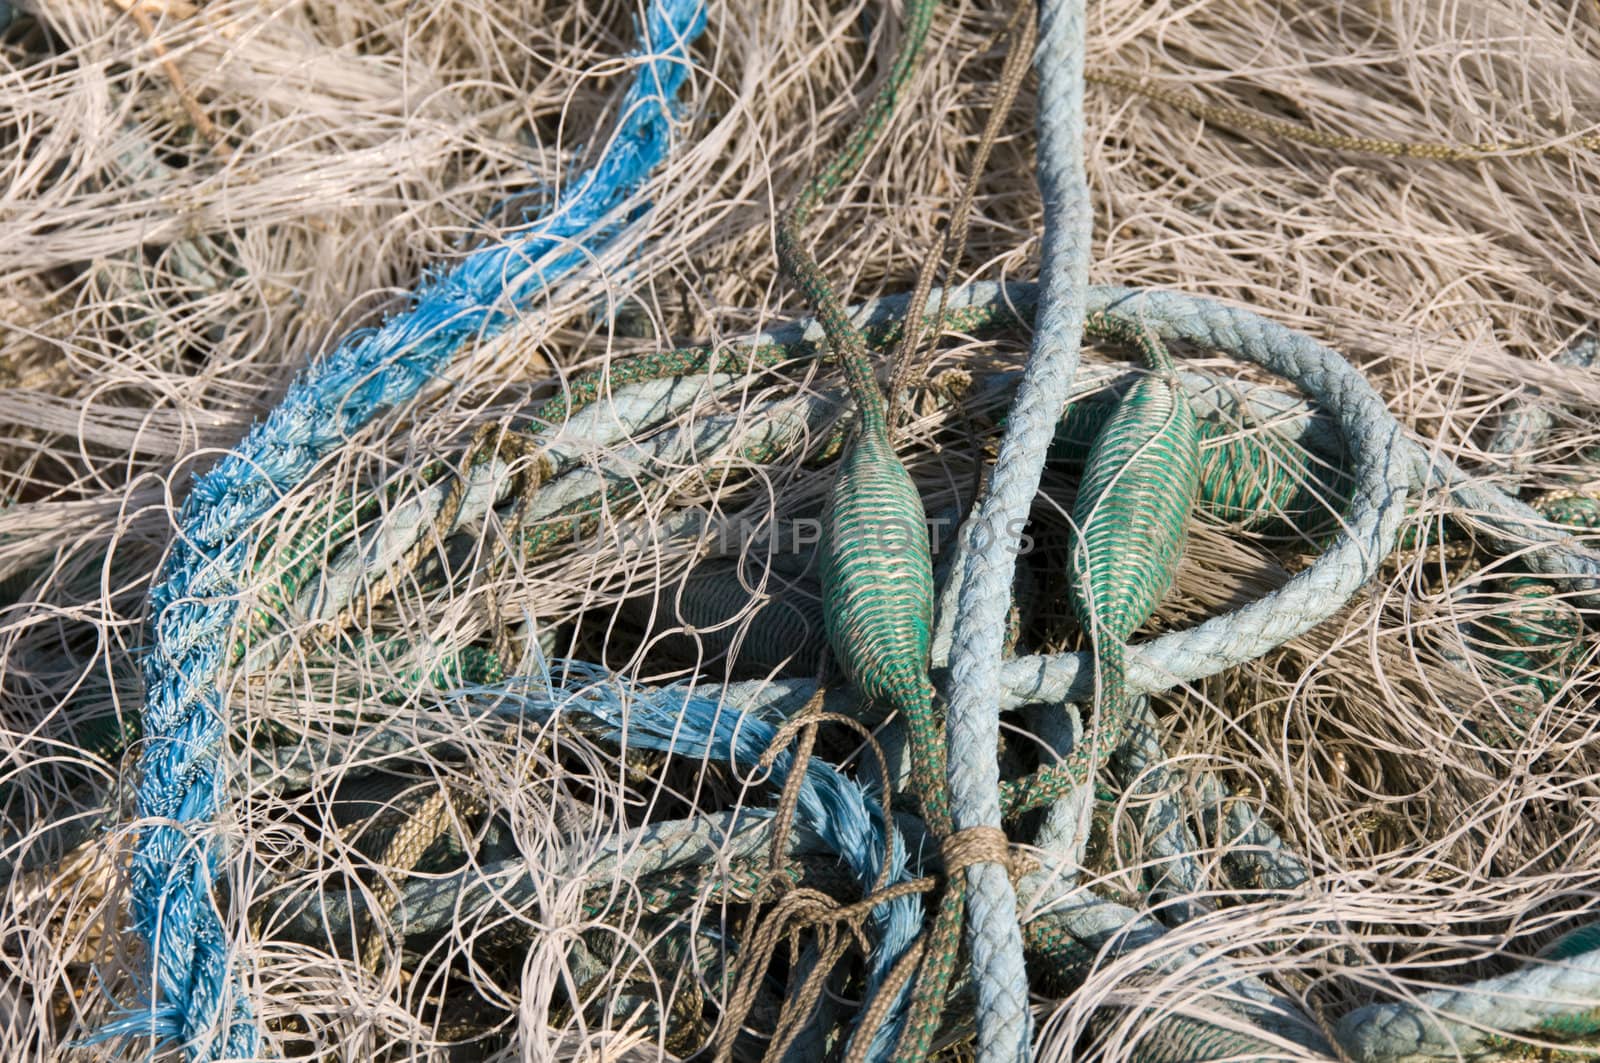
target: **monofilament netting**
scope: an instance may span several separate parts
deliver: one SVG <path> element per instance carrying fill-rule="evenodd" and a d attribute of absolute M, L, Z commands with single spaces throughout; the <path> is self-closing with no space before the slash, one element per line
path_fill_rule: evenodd
<path fill-rule="evenodd" d="M 871 834 L 883 775 L 906 771 L 900 731 L 822 727 L 788 851 L 791 883 L 766 874 L 781 781 L 757 758 L 827 664 L 812 551 L 846 414 L 841 375 L 789 326 L 808 312 L 776 268 L 772 214 L 832 151 L 882 79 L 903 28 L 896 4 L 711 3 L 671 120 L 672 149 L 607 228 L 492 338 L 470 342 L 404 406 L 354 433 L 255 521 L 222 676 L 227 726 L 211 849 L 226 952 L 265 1052 L 311 1059 L 684 1059 L 719 1042 L 753 924 L 794 884 L 849 903 L 875 885 L 819 824 Z M 0 241 L 0 1058 L 145 1059 L 150 1038 L 92 1039 L 147 1004 L 151 958 L 129 915 L 151 593 L 192 483 L 278 404 L 309 359 L 400 309 L 417 283 L 545 214 L 605 157 L 640 69 L 643 3 L 51 0 L 0 6 L 0 126 L 6 174 Z M 1530 539 L 1491 535 L 1460 495 L 1418 491 L 1398 550 L 1334 617 L 1249 663 L 1156 694 L 1091 795 L 1026 822 L 1016 839 L 1083 852 L 1075 881 L 1054 868 L 1056 893 L 1127 915 L 1070 970 L 1029 972 L 1038 1059 L 1155 1059 L 1181 1015 L 1250 1015 L 1227 1002 L 1259 985 L 1355 1053 L 1351 1012 L 1507 974 L 1600 910 L 1600 747 L 1596 747 L 1595 614 L 1571 585 L 1529 571 Z M 1110 3 L 1089 8 L 1085 147 L 1094 219 L 1092 282 L 1173 290 L 1243 305 L 1348 357 L 1422 449 L 1565 523 L 1600 489 L 1600 377 L 1588 364 L 1600 267 L 1600 163 L 1592 150 L 1543 150 L 1600 123 L 1600 9 L 1590 4 Z M 1173 344 L 1214 452 L 1246 438 L 1293 482 L 1263 515 L 1256 483 L 1211 485 L 1170 592 L 1139 641 L 1259 599 L 1313 562 L 1346 515 L 1338 430 L 1291 385 L 1215 350 Z M 868 165 L 818 212 L 820 264 L 852 305 L 908 291 L 969 175 L 1005 56 L 1010 8 L 960 1 L 938 9 L 922 63 Z M 937 530 L 936 575 L 990 468 L 1030 333 L 1017 287 L 963 300 L 911 374 L 898 446 Z M 1090 346 L 1030 520 L 1006 645 L 1019 657 L 1089 648 L 1066 602 L 1071 503 L 1094 417 L 1130 379 L 1122 354 Z M 1033 282 L 1042 226 L 1031 76 L 980 180 L 970 240 L 950 284 Z M 863 916 L 794 1053 L 842 1050 L 894 919 Z M 823 946 L 816 927 L 775 949 L 727 1051 L 758 1060 Z M 1433 1054 L 1582 1052 L 1595 1022 L 1496 1029 L 1492 1009 L 1434 1036 Z M 568 424 L 563 394 L 631 356 L 719 344 L 718 366 L 645 391 L 606 388 Z M 1063 707 L 1005 706 L 1000 763 L 1014 775 L 1075 740 Z M 1320 147 L 1139 95 L 1109 74 L 1334 136 Z M 1477 159 L 1400 159 L 1339 146 L 1338 136 L 1511 148 Z M 974 1054 L 969 986 L 957 985 L 940 1050 Z M 913 803 L 895 800 L 913 872 L 926 872 Z M 1313 1038 L 1268 1038 L 1276 1059 L 1325 1059 Z M 531 434 L 554 464 L 538 479 L 510 432 Z M 858 712 L 835 676 L 828 707 Z"/>

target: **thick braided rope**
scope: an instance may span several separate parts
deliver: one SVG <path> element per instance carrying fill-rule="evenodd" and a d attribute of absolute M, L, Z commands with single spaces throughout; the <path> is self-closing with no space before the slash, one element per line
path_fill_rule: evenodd
<path fill-rule="evenodd" d="M 1180 1028 L 1169 1021 L 1179 1017 L 1168 1012 L 1153 1035 L 1143 1038 L 1132 1058 L 1137 1063 L 1168 1063 L 1172 1060 L 1282 1058 L 1286 1046 L 1296 1046 L 1319 1058 L 1333 1054 L 1324 1035 L 1297 1004 L 1237 967 L 1210 944 L 1176 948 L 1160 940 L 1170 932 L 1148 913 L 1135 911 L 1105 899 L 1076 881 L 1079 851 L 1076 835 L 1070 834 L 1051 840 L 1038 835 L 1037 857 L 1020 864 L 1012 854 L 1028 952 L 1046 983 L 1061 993 L 1076 991 L 1085 976 L 1110 960 L 1156 946 L 1140 974 L 1183 972 L 1185 990 L 1198 996 L 1199 1015 L 1184 1016 Z M 917 821 L 903 818 L 897 820 L 913 852 L 930 844 Z M 1196 1035 L 1209 1043 L 1207 1054 L 1183 1055 L 1184 1047 L 1193 1047 Z M 970 976 L 957 975 L 951 994 L 970 992 Z"/>
<path fill-rule="evenodd" d="M 1196 811 L 1208 835 L 1223 852 L 1223 861 L 1237 887 L 1273 893 L 1286 893 L 1298 889 L 1310 880 L 1311 874 L 1303 859 L 1282 840 L 1252 801 L 1235 796 L 1216 772 L 1200 772 L 1195 780 Z"/>
<path fill-rule="evenodd" d="M 469 340 L 503 328 L 549 283 L 575 267 L 621 223 L 619 208 L 667 154 L 670 137 L 669 102 L 687 78 L 686 48 L 705 26 L 700 0 L 657 0 L 647 13 L 640 44 L 652 57 L 641 66 L 625 99 L 619 128 L 604 155 L 549 217 L 496 246 L 480 251 L 419 287 L 408 310 L 375 330 L 354 334 L 292 386 L 282 403 L 209 473 L 197 479 L 181 513 L 178 535 L 150 601 L 152 651 L 144 659 L 146 697 L 138 808 L 141 819 L 154 821 L 141 835 L 131 870 L 134 925 L 151 947 L 154 981 L 149 1007 L 107 1028 L 105 1035 L 135 1034 L 182 1040 L 191 1059 L 254 1055 L 260 1038 L 238 984 L 228 976 L 228 939 L 209 892 L 218 859 L 206 830 L 216 816 L 222 787 L 219 758 L 227 727 L 221 677 L 252 525 L 330 453 L 383 410 L 412 398 Z M 226 1033 L 211 1033 L 226 1010 Z"/>
<path fill-rule="evenodd" d="M 632 883 L 673 872 L 702 871 L 763 859 L 771 844 L 771 812 L 744 809 L 646 825 L 609 838 L 576 841 L 551 858 L 554 866 L 533 873 L 525 856 L 465 867 L 444 874 L 409 878 L 399 887 L 391 921 L 397 931 L 410 938 L 444 933 L 453 925 L 469 924 L 488 913 L 533 913 L 548 900 L 548 874 L 559 874 L 563 883 L 612 892 L 618 883 Z M 372 903 L 362 890 L 328 890 L 319 885 L 275 899 L 261 922 L 281 926 L 275 936 L 312 944 L 347 940 L 352 925 L 358 925 Z M 795 831 L 784 851 L 796 860 L 815 855 L 838 856 L 814 835 Z"/>
<path fill-rule="evenodd" d="M 1575 544 L 1570 530 L 1556 526 L 1547 516 L 1489 485 L 1471 482 L 1468 474 L 1411 439 L 1402 439 L 1398 457 L 1409 464 L 1413 481 L 1426 486 L 1448 489 L 1454 502 L 1476 523 L 1484 527 L 1487 540 L 1501 553 L 1516 552 L 1527 569 L 1567 585 L 1571 602 L 1588 609 L 1600 609 L 1600 554 Z"/>
<path fill-rule="evenodd" d="M 1539 958 L 1507 974 L 1455 988 L 1430 991 L 1411 1000 L 1375 1003 L 1349 1012 L 1339 1022 L 1334 1033 L 1350 1057 L 1368 1063 L 1419 1057 L 1453 1058 L 1482 1051 L 1505 1032 L 1526 1032 L 1537 1036 L 1590 1035 L 1600 1031 L 1600 924 L 1592 924 L 1569 934 Z M 1513 459 L 1541 446 L 1556 417 L 1537 391 L 1511 406 L 1489 445 L 1489 451 Z M 1554 364 L 1583 369 L 1593 364 L 1597 345 L 1586 337 L 1554 358 Z M 1523 577 L 1513 580 L 1542 598 L 1550 592 L 1548 585 Z"/>
<path fill-rule="evenodd" d="M 1152 917 L 1101 897 L 1083 885 L 1063 890 L 1059 871 L 1046 870 L 1027 875 L 1018 884 L 1019 895 L 1029 900 L 1024 912 L 1028 949 L 1057 991 L 1075 989 L 1085 973 L 1116 958 L 1160 944 L 1139 975 L 1182 973 L 1186 1003 L 1195 1006 L 1188 1016 L 1174 1010 L 1171 1002 L 1148 1001 L 1148 1008 L 1164 1012 L 1153 1028 L 1142 1037 L 1128 1057 L 1136 1063 L 1173 1063 L 1177 1060 L 1327 1058 L 1333 1054 L 1325 1036 L 1293 1001 L 1241 970 L 1209 944 L 1175 948 L 1161 941 L 1170 931 Z M 1286 1046 L 1297 1046 L 1301 1051 L 1289 1056 Z"/>
<path fill-rule="evenodd" d="M 1144 807 L 1135 806 L 1134 816 L 1139 828 L 1145 880 L 1149 884 L 1151 903 L 1160 906 L 1164 921 L 1173 927 L 1205 913 L 1212 907 L 1205 901 L 1206 873 L 1196 856 L 1197 842 L 1188 824 L 1178 795 L 1179 787 L 1168 766 L 1170 761 L 1160 739 L 1159 724 L 1146 696 L 1131 698 L 1127 739 L 1111 759 L 1110 769 L 1120 785 Z M 1071 803 L 1074 794 L 1060 800 Z"/>
<path fill-rule="evenodd" d="M 1486 449 L 1491 453 L 1504 456 L 1516 480 L 1523 481 L 1530 456 L 1541 447 L 1555 423 L 1556 412 L 1540 388 L 1534 387 L 1527 393 L 1514 400 L 1503 416 Z M 1586 333 L 1551 359 L 1553 365 L 1571 369 L 1588 369 L 1600 355 L 1600 338 Z"/>
<path fill-rule="evenodd" d="M 1083 329 L 1092 222 L 1083 157 L 1084 0 L 1046 0 L 1040 6 L 1036 68 L 1039 76 L 1037 174 L 1046 218 L 1041 255 L 1041 286 L 1032 354 L 1014 401 L 987 496 L 964 535 L 973 540 L 960 594 L 951 655 L 947 729 L 950 800 L 956 830 L 1001 826 L 998 764 L 999 720 L 996 708 L 1005 623 L 1015 566 L 1017 538 L 1037 491 L 1046 454 L 1075 375 Z M 1027 1057 L 1032 1029 L 1016 896 L 1006 867 L 990 862 L 967 867 L 968 944 L 977 992 L 978 1058 L 985 1063 L 1005 1063 Z"/>
<path fill-rule="evenodd" d="M 1352 1011 L 1339 1020 L 1334 1033 L 1348 1056 L 1363 1063 L 1397 1063 L 1402 1060 L 1477 1058 L 1508 1030 L 1540 1037 L 1591 1037 L 1600 1032 L 1600 925 L 1591 925 L 1570 933 L 1543 954 L 1509 973 L 1463 986 L 1421 993 L 1414 1001 L 1377 1003 Z"/>

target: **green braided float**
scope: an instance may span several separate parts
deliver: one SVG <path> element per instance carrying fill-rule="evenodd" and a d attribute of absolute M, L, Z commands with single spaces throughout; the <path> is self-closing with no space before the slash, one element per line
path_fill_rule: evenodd
<path fill-rule="evenodd" d="M 1136 348 L 1150 373 L 1134 382 L 1094 441 L 1073 508 L 1070 602 L 1080 624 L 1094 641 L 1098 661 L 1099 723 L 1063 760 L 1022 781 L 1002 784 L 1002 806 L 1012 815 L 1054 802 L 1091 777 L 1093 769 L 1120 746 L 1127 722 L 1126 643 L 1171 586 L 1200 486 L 1200 440 L 1196 419 L 1164 345 L 1148 331 L 1092 314 L 1085 327 L 1089 334 Z"/>

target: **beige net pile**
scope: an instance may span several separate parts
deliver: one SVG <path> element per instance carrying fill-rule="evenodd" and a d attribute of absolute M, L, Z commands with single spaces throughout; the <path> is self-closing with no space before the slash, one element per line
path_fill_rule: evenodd
<path fill-rule="evenodd" d="M 425 268 L 521 217 L 599 150 L 629 72 L 634 3 L 51 0 L 23 6 L 0 38 L 0 588 L 0 777 L 7 828 L 0 854 L 0 1058 L 143 1058 L 144 1044 L 72 1046 L 132 999 L 142 955 L 125 929 L 125 852 L 138 748 L 106 760 L 77 748 L 83 719 L 138 716 L 144 600 L 189 482 L 271 407 L 308 357 L 392 307 Z M 660 964 L 646 926 L 591 913 L 567 870 L 629 826 L 772 798 L 721 767 L 629 754 L 571 731 L 462 720 L 435 682 L 306 626 L 278 662 L 231 677 L 233 741 L 222 892 L 254 1007 L 279 1052 L 321 1059 L 653 1059 L 699 1047 L 672 1041 L 659 1016 L 692 1007 L 714 1022 L 721 977 L 709 959 Z M 1600 780 L 1592 622 L 1558 691 L 1539 699 L 1463 644 L 1456 624 L 1483 572 L 1424 551 L 1402 555 L 1340 618 L 1251 665 L 1155 700 L 1166 749 L 1185 787 L 1209 773 L 1258 806 L 1314 876 L 1290 901 L 1236 892 L 1217 870 L 1211 912 L 1168 935 L 1155 951 L 1212 947 L 1330 1019 L 1363 1002 L 1500 972 L 1600 908 Z M 1550 364 L 1592 322 L 1600 272 L 1600 166 L 1592 151 L 1513 148 L 1477 161 L 1392 160 L 1221 125 L 1123 89 L 1090 85 L 1088 150 L 1099 282 L 1159 286 L 1241 302 L 1324 341 L 1356 362 L 1419 439 L 1488 480 L 1532 492 L 1600 478 L 1600 375 Z M 799 313 L 771 253 L 771 210 L 836 140 L 881 74 L 900 32 L 893 4 L 713 3 L 677 130 L 681 145 L 650 186 L 652 209 L 507 335 L 470 351 L 401 416 L 382 419 L 273 511 L 274 528 L 303 527 L 336 498 L 417 496 L 428 461 L 458 463 L 478 427 L 514 419 L 571 373 L 634 352 L 737 337 Z M 1426 143 L 1561 145 L 1600 123 L 1600 8 L 1588 3 L 1112 3 L 1090 9 L 1090 72 L 1120 73 L 1203 102 L 1287 119 L 1324 133 Z M 364 632 L 438 653 L 491 642 L 509 618 L 532 621 L 510 672 L 539 652 L 591 661 L 644 681 L 769 674 L 721 657 L 664 653 L 676 591 L 697 550 L 616 536 L 697 505 L 759 530 L 817 510 L 831 481 L 825 463 L 675 467 L 578 544 L 511 561 L 495 521 L 449 558 L 449 580 L 407 579 L 359 612 Z M 822 265 L 853 303 L 909 288 L 966 177 L 998 75 L 1007 9 L 962 1 L 938 14 L 928 57 L 882 148 L 820 223 Z M 536 906 L 458 925 L 424 946 L 286 939 L 250 914 L 264 898 L 351 887 L 380 900 L 408 874 L 384 839 L 409 820 L 476 850 L 492 843 L 547 880 Z M 931 513 L 969 504 L 1000 413 L 937 400 L 962 375 L 1021 363 L 1025 338 L 944 340 L 913 381 L 925 392 L 903 440 Z M 980 187 L 972 239 L 953 280 L 1033 279 L 1040 227 L 1029 85 Z M 1184 991 L 1185 969 L 1131 990 L 1117 960 L 1069 999 L 1036 998 L 1040 1058 L 1122 1059 Z M 1279 584 L 1314 548 L 1201 524 L 1158 624 L 1184 625 Z M 1139 904 L 1128 800 L 1101 803 L 1088 867 L 1102 894 Z M 1556 414 L 1548 437 L 1513 460 L 1485 449 L 1503 414 L 1536 387 Z M 693 416 L 748 412 L 764 398 L 829 385 L 831 369 L 804 366 L 704 401 Z M 1022 632 L 1030 653 L 1076 645 L 1061 625 L 1064 568 L 1033 560 L 1040 620 Z M 708 902 L 688 909 L 702 943 L 736 939 L 742 909 Z M 1524 704 L 1516 743 L 1488 744 L 1460 722 L 1490 720 Z M 752 603 L 787 592 L 757 550 L 744 563 Z M 349 736 L 352 712 L 416 741 L 369 748 Z M 267 770 L 244 751 L 267 736 L 293 765 Z M 521 920 L 529 945 L 494 950 L 498 925 Z M 1184 367 L 1248 376 L 1225 358 L 1197 357 Z M 1430 496 L 1415 520 L 1436 525 L 1448 501 Z M 1202 835 L 1199 860 L 1216 870 L 1222 845 Z"/>

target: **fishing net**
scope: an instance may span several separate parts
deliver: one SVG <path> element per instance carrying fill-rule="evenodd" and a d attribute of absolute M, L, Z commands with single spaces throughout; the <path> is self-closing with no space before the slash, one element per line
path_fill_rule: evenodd
<path fill-rule="evenodd" d="M 773 214 L 843 143 L 906 31 L 896 4 L 711 3 L 672 111 L 670 153 L 608 221 L 508 324 L 427 376 L 414 400 L 352 433 L 254 520 L 226 652 L 219 817 L 203 829 L 226 952 L 265 1053 L 310 1059 L 557 1059 L 762 1058 L 807 991 L 818 1003 L 790 1055 L 837 1053 L 887 973 L 884 942 L 914 938 L 926 896 L 834 914 L 875 890 L 886 837 L 900 884 L 939 870 L 913 801 L 882 793 L 909 772 L 904 734 L 830 677 L 826 706 L 873 729 L 824 722 L 803 766 L 783 725 L 830 667 L 814 550 L 849 420 L 843 381 L 773 256 Z M 310 358 L 399 312 L 412 288 L 551 211 L 613 149 L 643 57 L 637 3 L 57 0 L 0 6 L 0 122 L 7 172 L 0 227 L 0 1057 L 144 1059 L 152 955 L 130 920 L 152 592 L 191 484 L 282 400 Z M 1029 973 L 1038 1058 L 1171 1059 L 1173 1031 L 1200 1019 L 1264 1036 L 1255 1058 L 1324 1059 L 1333 1042 L 1281 1032 L 1237 1000 L 1292 1008 L 1354 1050 L 1341 1016 L 1512 973 L 1600 909 L 1595 618 L 1580 587 L 1532 570 L 1533 537 L 1495 534 L 1458 492 L 1416 491 L 1396 551 L 1333 617 L 1249 662 L 1151 695 L 1092 792 L 1027 819 L 1017 838 L 1082 854 L 1019 879 L 1025 913 L 1065 902 L 1108 927 Z M 1094 214 L 1092 282 L 1175 290 L 1245 306 L 1346 356 L 1426 453 L 1586 534 L 1600 482 L 1600 377 L 1592 367 L 1600 166 L 1582 140 L 1600 119 L 1600 9 L 1586 5 L 1117 3 L 1088 11 L 1085 151 Z M 1172 345 L 1202 424 L 1202 499 L 1176 577 L 1138 641 L 1258 600 L 1312 564 L 1348 518 L 1349 456 L 1334 423 L 1291 384 L 1215 350 Z M 981 494 L 1031 336 L 1020 285 L 1037 277 L 1044 212 L 1035 182 L 1035 78 L 1029 76 L 982 172 L 946 318 L 909 370 L 896 443 L 935 527 L 935 576 L 945 588 L 958 525 Z M 887 353 L 902 302 L 973 169 L 1007 52 L 1010 8 L 961 1 L 937 9 L 924 56 L 867 164 L 814 212 L 820 266 Z M 1072 502 L 1089 440 L 1133 375 L 1121 352 L 1090 344 L 1030 518 L 1005 643 L 1016 657 L 1090 648 L 1067 601 Z M 1074 742 L 1075 709 L 1005 705 L 1002 774 L 1019 775 Z M 1583 1052 L 1595 1022 L 1500 1027 L 1474 1048 L 1446 1030 L 1433 1054 Z M 958 978 L 936 1047 L 953 1059 L 975 1054 L 972 989 Z M 1469 157 L 1421 159 L 1361 150 L 1349 138 L 1453 146 Z M 686 371 L 640 384 L 625 375 L 640 357 Z"/>

